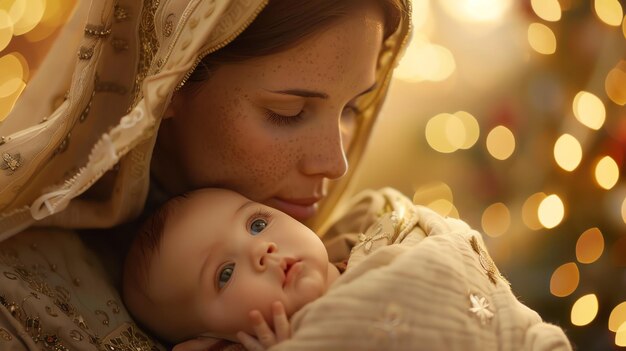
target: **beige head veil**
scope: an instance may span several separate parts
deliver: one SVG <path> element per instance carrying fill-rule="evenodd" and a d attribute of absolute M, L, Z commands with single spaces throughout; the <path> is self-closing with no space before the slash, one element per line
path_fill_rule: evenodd
<path fill-rule="evenodd" d="M 141 2 L 128 0 L 81 0 L 35 77 L 30 82 L 11 114 L 0 125 L 0 241 L 33 224 L 72 228 L 109 227 L 134 217 L 142 210 L 148 192 L 150 161 L 160 119 L 173 93 L 202 57 L 224 46 L 245 29 L 266 4 L 268 0 L 145 0 Z M 360 157 L 387 89 L 391 71 L 409 32 L 409 9 L 396 33 L 385 43 L 378 72 L 379 87 L 363 101 L 363 121 L 348 156 L 351 166 L 350 174 L 334 184 L 314 226 L 319 228 L 341 197 Z"/>

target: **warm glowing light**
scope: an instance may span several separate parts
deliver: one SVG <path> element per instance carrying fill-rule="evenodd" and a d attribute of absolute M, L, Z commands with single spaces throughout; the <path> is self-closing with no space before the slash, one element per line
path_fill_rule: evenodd
<path fill-rule="evenodd" d="M 45 5 L 45 11 L 38 25 L 26 34 L 25 37 L 31 42 L 35 42 L 43 40 L 51 35 L 60 27 L 64 24 L 68 16 L 71 12 L 70 8 L 74 6 L 74 2 L 70 1 L 47 1 Z"/>
<path fill-rule="evenodd" d="M 571 312 L 571 320 L 572 324 L 578 326 L 582 326 L 586 325 L 590 323 L 594 320 L 597 315 L 598 311 L 598 300 L 596 294 L 589 294 L 583 296 L 576 301 L 573 306 Z"/>
<path fill-rule="evenodd" d="M 606 115 L 606 110 L 604 105 L 600 99 L 595 95 L 589 92 L 581 91 L 575 97 L 573 103 L 573 111 L 576 118 L 584 125 L 594 130 L 598 130 L 604 124 Z"/>
<path fill-rule="evenodd" d="M 626 105 L 626 61 L 622 60 L 609 72 L 606 78 L 605 83 L 605 90 L 609 98 L 616 104 L 622 106 Z"/>
<path fill-rule="evenodd" d="M 558 165 L 563 169 L 567 171 L 573 171 L 580 164 L 582 157 L 582 147 L 576 138 L 569 134 L 563 134 L 556 142 L 554 148 L 554 158 Z"/>
<path fill-rule="evenodd" d="M 582 234 L 577 241 L 576 248 L 576 254 L 577 260 L 581 263 L 589 264 L 594 262 L 602 255 L 604 248 L 604 239 L 602 234 L 599 229 L 594 227 L 587 230 Z"/>
<path fill-rule="evenodd" d="M 27 85 L 22 81 L 18 88 L 14 93 L 9 96 L 0 99 L 0 123 L 7 117 L 9 113 L 13 108 L 17 100 L 26 86 Z"/>
<path fill-rule="evenodd" d="M 530 196 L 524 203 L 522 207 L 522 219 L 525 225 L 529 228 L 533 230 L 538 230 L 543 228 L 543 226 L 539 220 L 538 213 L 538 209 L 540 204 L 547 196 L 544 192 L 539 192 Z"/>
<path fill-rule="evenodd" d="M 426 139 L 429 145 L 435 150 L 442 153 L 450 153 L 458 150 L 458 141 L 451 142 L 451 137 L 459 136 L 458 129 L 463 128 L 463 124 L 456 115 L 446 113 L 442 113 L 431 118 L 427 123 L 425 130 Z"/>
<path fill-rule="evenodd" d="M 411 2 L 412 8 L 412 16 L 411 18 L 414 31 L 417 31 L 424 27 L 429 17 L 431 16 L 430 12 L 430 0 L 415 0 Z"/>
<path fill-rule="evenodd" d="M 541 224 L 546 228 L 550 229 L 555 227 L 560 224 L 564 217 L 564 205 L 562 201 L 558 195 L 552 194 L 543 199 L 540 204 L 538 208 L 538 217 Z"/>
<path fill-rule="evenodd" d="M 23 77 L 23 72 L 22 61 L 16 56 L 11 53 L 0 58 L 0 98 L 5 98 L 14 94 L 18 90 L 24 82 Z"/>
<path fill-rule="evenodd" d="M 625 38 L 626 38 L 626 16 L 624 16 L 624 19 L 622 23 L 622 31 Z"/>
<path fill-rule="evenodd" d="M 597 164 L 595 170 L 595 178 L 597 183 L 603 188 L 607 190 L 611 189 L 617 182 L 619 178 L 619 168 L 616 162 L 609 156 L 604 156 Z"/>
<path fill-rule="evenodd" d="M 626 300 L 618 305 L 611 311 L 608 322 L 608 327 L 610 331 L 616 332 L 620 326 L 626 323 Z"/>
<path fill-rule="evenodd" d="M 560 20 L 561 16 L 561 6 L 558 0 L 531 0 L 531 5 L 534 11 L 538 16 L 544 20 L 554 22 Z"/>
<path fill-rule="evenodd" d="M 418 188 L 414 194 L 413 198 L 413 202 L 427 207 L 444 216 L 449 216 L 459 218 L 458 211 L 453 204 L 453 196 L 452 191 L 446 183 L 440 182 L 429 183 Z"/>
<path fill-rule="evenodd" d="M 594 0 L 594 9 L 599 19 L 603 22 L 611 26 L 619 26 L 621 23 L 623 15 L 624 16 L 622 7 L 618 0 Z"/>
<path fill-rule="evenodd" d="M 505 160 L 511 156 L 515 149 L 515 138 L 512 132 L 507 128 L 501 125 L 492 129 L 487 136 L 486 143 L 487 148 L 489 153 L 495 158 L 499 160 Z"/>
<path fill-rule="evenodd" d="M 18 22 L 23 16 L 26 10 L 27 4 L 26 5 L 27 0 L 0 0 L 0 9 L 6 12 L 10 17 L 12 23 Z"/>
<path fill-rule="evenodd" d="M 456 143 L 452 139 L 451 142 L 456 146 L 461 149 L 468 149 L 472 147 L 477 141 L 479 137 L 480 133 L 480 128 L 479 124 L 477 120 L 474 116 L 469 113 L 465 111 L 459 111 L 453 114 L 460 119 L 463 125 L 463 137 L 458 139 Z"/>
<path fill-rule="evenodd" d="M 483 230 L 486 234 L 490 236 L 495 237 L 499 236 L 505 233 L 509 228 L 511 223 L 511 219 L 510 212 L 506 205 L 502 203 L 496 203 L 489 206 L 483 213 L 481 222 Z"/>
<path fill-rule="evenodd" d="M 445 199 L 438 199 L 434 201 L 426 205 L 426 206 L 439 214 L 443 216 L 447 216 L 457 218 L 459 218 L 459 214 L 453 203 Z"/>
<path fill-rule="evenodd" d="M 435 44 L 429 43 L 425 37 L 417 35 L 411 42 L 394 74 L 398 78 L 411 82 L 430 81 L 442 81 L 446 79 L 453 73 L 456 68 L 455 60 L 451 52 L 444 47 Z"/>
<path fill-rule="evenodd" d="M 13 23 L 8 13 L 4 10 L 0 9 L 0 51 L 4 50 L 7 47 L 11 40 L 13 35 Z"/>
<path fill-rule="evenodd" d="M 625 321 L 618 329 L 616 333 L 616 335 L 615 342 L 617 346 L 621 346 L 622 347 L 626 346 L 626 323 Z"/>
<path fill-rule="evenodd" d="M 558 297 L 563 297 L 567 296 L 571 294 L 575 291 L 578 286 L 579 282 L 579 272 L 578 268 L 575 263 L 571 262 L 562 265 L 556 269 L 553 273 L 551 277 L 550 284 L 550 290 L 552 294 Z"/>
<path fill-rule="evenodd" d="M 626 224 L 626 197 L 622 203 L 621 210 L 622 221 L 623 220 Z"/>
<path fill-rule="evenodd" d="M 426 184 L 419 187 L 415 192 L 413 198 L 413 202 L 416 204 L 426 205 L 440 199 L 444 199 L 449 202 L 453 202 L 453 194 L 451 189 L 446 183 L 442 182 L 435 182 Z"/>
<path fill-rule="evenodd" d="M 473 22 L 494 23 L 500 21 L 508 11 L 510 9 L 513 2 L 512 0 L 443 0 L 441 3 L 446 12 L 460 21 Z"/>
<path fill-rule="evenodd" d="M 26 6 L 22 15 L 18 20 L 14 22 L 14 35 L 21 35 L 26 33 L 30 31 L 37 26 L 41 20 L 44 13 L 45 7 L 45 0 L 28 0 L 24 2 Z"/>
<path fill-rule="evenodd" d="M 528 29 L 528 41 L 532 49 L 541 54 L 548 55 L 555 53 L 556 51 L 557 44 L 555 35 L 551 29 L 545 25 L 540 23 L 531 23 Z"/>

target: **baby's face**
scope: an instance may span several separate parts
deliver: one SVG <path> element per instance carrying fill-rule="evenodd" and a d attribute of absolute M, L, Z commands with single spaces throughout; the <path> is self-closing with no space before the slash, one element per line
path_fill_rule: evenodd
<path fill-rule="evenodd" d="M 235 333 L 241 330 L 251 333 L 252 329 L 248 316 L 251 309 L 258 309 L 271 322 L 271 303 L 281 300 L 289 316 L 309 302 L 321 296 L 336 277 L 336 270 L 328 261 L 328 255 L 321 241 L 315 233 L 301 223 L 281 212 L 261 204 L 253 202 L 234 192 L 218 189 L 209 189 L 196 192 L 188 200 L 183 202 L 167 221 L 160 249 L 154 257 L 149 273 L 148 294 L 157 300 L 185 296 L 180 317 L 200 321 L 204 330 L 211 331 L 210 335 L 233 339 Z"/>

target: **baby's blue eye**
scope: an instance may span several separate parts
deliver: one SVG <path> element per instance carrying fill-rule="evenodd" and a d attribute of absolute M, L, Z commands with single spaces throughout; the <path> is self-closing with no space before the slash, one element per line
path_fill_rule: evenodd
<path fill-rule="evenodd" d="M 268 223 L 265 219 L 255 219 L 250 225 L 250 232 L 253 236 L 258 234 L 266 228 Z"/>
<path fill-rule="evenodd" d="M 220 270 L 220 271 L 218 275 L 218 280 L 217 284 L 219 289 L 222 289 L 228 282 L 232 276 L 234 272 L 235 265 L 234 263 L 230 263 L 226 265 Z"/>

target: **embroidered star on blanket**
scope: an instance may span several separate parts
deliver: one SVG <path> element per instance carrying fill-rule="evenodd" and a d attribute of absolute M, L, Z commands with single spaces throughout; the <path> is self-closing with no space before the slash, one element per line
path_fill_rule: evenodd
<path fill-rule="evenodd" d="M 475 314 L 480 321 L 482 325 L 484 325 L 489 322 L 494 315 L 495 314 L 488 309 L 489 305 L 484 297 L 479 297 L 473 294 L 470 294 L 470 299 L 472 306 L 469 311 Z"/>

